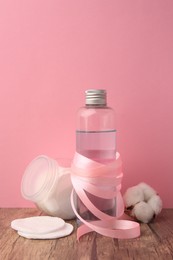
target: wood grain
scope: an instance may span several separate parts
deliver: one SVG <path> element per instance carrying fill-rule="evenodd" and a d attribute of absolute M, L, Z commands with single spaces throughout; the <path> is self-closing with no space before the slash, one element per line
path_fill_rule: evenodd
<path fill-rule="evenodd" d="M 33 240 L 20 237 L 15 230 L 11 229 L 10 225 L 11 221 L 17 218 L 41 215 L 43 214 L 37 209 L 3 209 L 0 209 L 0 260 L 48 260 L 46 259 L 55 260 L 110 260 L 114 259 L 118 260 L 120 259 L 124 260 L 128 259 L 141 260 L 139 259 L 150 260 L 154 260 L 156 259 L 165 260 L 173 259 L 173 209 L 164 209 L 162 212 L 154 222 L 149 224 L 141 224 L 141 235 L 139 238 L 126 240 L 121 240 L 108 238 L 95 233 L 91 233 L 82 237 L 78 243 L 76 240 L 76 224 L 74 220 L 68 222 L 74 225 L 74 232 L 69 236 L 60 239 L 44 240 Z"/>

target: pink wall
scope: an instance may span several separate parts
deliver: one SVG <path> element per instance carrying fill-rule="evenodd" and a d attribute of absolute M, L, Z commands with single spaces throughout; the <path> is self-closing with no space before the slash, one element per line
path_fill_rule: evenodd
<path fill-rule="evenodd" d="M 117 115 L 118 141 L 118 148 L 122 156 L 124 164 L 124 170 L 123 191 L 128 187 L 141 181 L 145 181 L 158 190 L 164 202 L 164 207 L 173 207 L 173 114 L 173 0 L 107 0 L 89 0 L 85 1 L 77 0 L 53 0 L 49 1 L 35 0 L 0 1 L 0 207 L 19 207 L 33 205 L 21 198 L 20 189 L 21 177 L 26 166 L 34 157 L 40 154 L 44 154 L 54 157 L 72 157 L 75 149 L 75 114 L 78 107 L 84 104 L 84 90 L 88 88 L 107 88 L 109 104 L 116 109 Z"/>

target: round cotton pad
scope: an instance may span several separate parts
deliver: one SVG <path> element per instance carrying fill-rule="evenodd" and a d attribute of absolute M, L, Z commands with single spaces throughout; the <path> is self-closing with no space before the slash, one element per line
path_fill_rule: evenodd
<path fill-rule="evenodd" d="M 44 216 L 36 216 L 34 217 L 24 218 L 13 220 L 11 223 L 11 227 L 16 230 L 21 232 L 28 233 L 41 234 L 45 234 L 56 231 L 59 229 L 61 229 L 65 224 L 64 220 L 60 218 L 56 217 Z"/>
<path fill-rule="evenodd" d="M 18 234 L 23 237 L 31 239 L 53 239 L 63 237 L 71 234 L 73 230 L 73 226 L 71 224 L 65 223 L 64 227 L 63 227 L 60 229 L 56 231 L 45 234 L 36 234 L 26 233 L 18 231 Z"/>

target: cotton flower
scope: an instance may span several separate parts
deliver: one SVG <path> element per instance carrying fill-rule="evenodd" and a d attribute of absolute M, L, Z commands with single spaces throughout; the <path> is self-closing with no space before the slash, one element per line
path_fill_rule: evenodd
<path fill-rule="evenodd" d="M 145 183 L 141 183 L 136 186 L 140 187 L 142 189 L 144 196 L 144 201 L 148 201 L 152 196 L 156 194 L 156 191 L 151 187 L 147 184 Z"/>
<path fill-rule="evenodd" d="M 162 206 L 162 201 L 161 199 L 154 189 L 147 184 L 145 183 L 141 183 L 137 185 L 129 188 L 128 188 L 123 197 L 125 205 L 128 210 L 127 214 L 128 214 L 133 217 L 142 222 L 146 223 L 150 222 L 153 218 L 161 212 Z"/>
<path fill-rule="evenodd" d="M 155 215 L 157 215 L 161 212 L 162 208 L 162 202 L 161 198 L 157 195 L 155 195 L 151 197 L 147 203 L 149 204 L 154 211 L 155 213 Z"/>
<path fill-rule="evenodd" d="M 151 206 L 147 203 L 143 201 L 142 201 L 138 203 L 137 203 L 133 209 L 132 212 L 132 216 L 136 217 L 136 219 L 144 223 L 148 223 L 153 219 L 154 215 L 154 211 Z"/>
<path fill-rule="evenodd" d="M 124 195 L 124 200 L 126 208 L 128 208 L 134 206 L 135 204 L 144 200 L 144 196 L 143 192 L 141 188 L 137 186 L 133 186 L 133 187 L 128 188 L 125 194 Z"/>

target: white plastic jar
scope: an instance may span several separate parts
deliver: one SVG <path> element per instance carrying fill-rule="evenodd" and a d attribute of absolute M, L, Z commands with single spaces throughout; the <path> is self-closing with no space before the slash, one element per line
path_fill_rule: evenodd
<path fill-rule="evenodd" d="M 72 185 L 70 175 L 70 161 L 68 160 L 61 159 L 57 161 L 51 158 L 44 155 L 41 155 L 34 159 L 27 167 L 24 173 L 21 184 L 21 192 L 23 197 L 35 203 L 37 207 L 45 213 L 52 216 L 56 216 L 65 219 L 71 219 L 75 217 L 74 213 L 71 206 L 70 197 L 72 189 Z"/>

